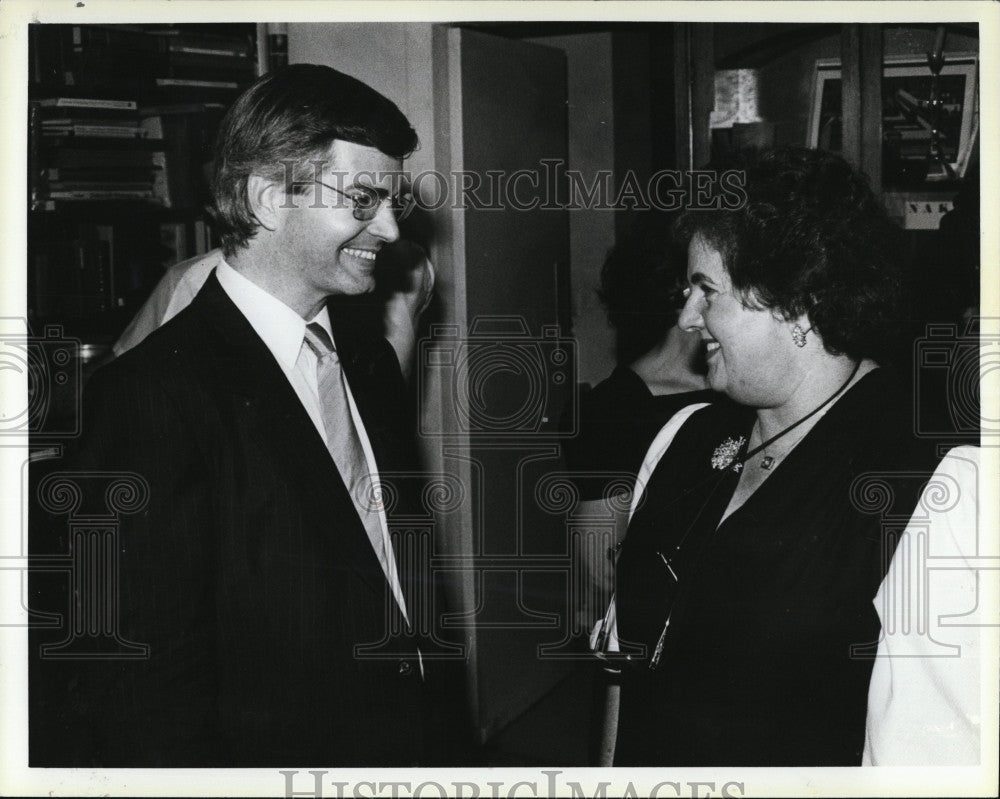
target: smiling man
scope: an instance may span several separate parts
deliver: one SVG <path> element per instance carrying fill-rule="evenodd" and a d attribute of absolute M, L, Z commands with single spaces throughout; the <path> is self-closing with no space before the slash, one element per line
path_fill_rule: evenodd
<path fill-rule="evenodd" d="M 190 305 L 134 348 L 94 374 L 85 396 L 83 436 L 73 464 L 78 470 L 137 473 L 149 489 L 144 511 L 122 516 L 117 545 L 119 579 L 118 632 L 122 640 L 148 646 L 148 657 L 131 660 L 41 662 L 33 709 L 33 765 L 163 766 L 411 766 L 435 760 L 427 728 L 432 665 L 417 602 L 406 603 L 409 576 L 396 560 L 386 512 L 372 486 L 382 474 L 415 474 L 418 466 L 404 413 L 405 387 L 395 353 L 386 341 L 357 341 L 328 310 L 328 298 L 372 291 L 376 254 L 399 236 L 394 191 L 403 160 L 417 145 L 416 133 L 395 105 L 363 83 L 324 66 L 294 65 L 264 76 L 237 100 L 220 127 L 212 189 L 224 256 Z"/>

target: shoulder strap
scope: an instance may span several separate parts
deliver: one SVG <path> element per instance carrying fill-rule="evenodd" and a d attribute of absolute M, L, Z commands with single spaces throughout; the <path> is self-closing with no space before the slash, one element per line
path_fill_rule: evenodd
<path fill-rule="evenodd" d="M 639 505 L 647 482 L 679 430 L 693 413 L 711 404 L 704 402 L 686 406 L 676 413 L 661 429 L 653 440 L 644 458 L 637 476 L 629 512 L 629 522 Z M 590 648 L 600 657 L 608 653 L 618 653 L 620 649 L 617 633 L 616 608 L 616 600 L 613 594 L 604 618 L 594 625 L 590 637 Z M 620 673 L 619 669 L 607 665 L 606 670 L 613 673 Z"/>
<path fill-rule="evenodd" d="M 629 522 L 640 503 L 647 482 L 679 430 L 692 414 L 711 403 L 703 402 L 686 406 L 673 415 L 660 430 L 650 445 L 637 475 L 629 512 Z"/>

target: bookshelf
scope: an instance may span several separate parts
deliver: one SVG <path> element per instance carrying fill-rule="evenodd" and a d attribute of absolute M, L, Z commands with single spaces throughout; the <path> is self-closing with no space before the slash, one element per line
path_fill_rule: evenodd
<path fill-rule="evenodd" d="M 215 241 L 206 209 L 209 201 L 208 181 L 215 131 L 230 102 L 257 76 L 257 27 L 252 24 L 102 25 L 32 24 L 29 28 L 28 289 L 29 323 L 37 331 L 52 323 L 62 325 L 66 334 L 98 347 L 111 346 L 169 265 L 213 248 Z"/>

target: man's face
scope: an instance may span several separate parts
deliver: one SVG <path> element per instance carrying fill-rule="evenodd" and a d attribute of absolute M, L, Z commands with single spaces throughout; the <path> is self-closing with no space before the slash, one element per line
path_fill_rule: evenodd
<path fill-rule="evenodd" d="M 303 194 L 289 195 L 279 213 L 273 252 L 284 288 L 292 296 L 308 305 L 320 303 L 325 297 L 336 294 L 359 294 L 374 290 L 375 257 L 382 245 L 396 240 L 400 236 L 390 203 L 380 202 L 373 218 L 367 221 L 355 219 L 351 198 L 358 197 L 371 203 L 373 191 L 384 197 L 400 189 L 393 177 L 401 172 L 402 162 L 376 149 L 336 139 L 317 178 L 332 189 L 318 183 L 307 187 Z"/>

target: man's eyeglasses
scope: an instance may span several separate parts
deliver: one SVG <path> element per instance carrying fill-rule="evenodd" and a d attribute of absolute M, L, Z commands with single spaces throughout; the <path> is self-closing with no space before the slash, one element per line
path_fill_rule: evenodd
<path fill-rule="evenodd" d="M 388 203 L 391 210 L 397 220 L 402 220 L 409 214 L 415 202 L 412 193 L 406 192 L 395 195 L 389 195 L 386 191 L 364 186 L 353 186 L 351 194 L 316 179 L 316 183 L 341 195 L 350 201 L 353 216 L 356 220 L 365 222 L 372 221 L 377 215 L 383 203 Z"/>

